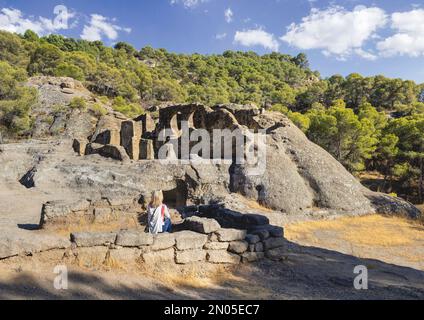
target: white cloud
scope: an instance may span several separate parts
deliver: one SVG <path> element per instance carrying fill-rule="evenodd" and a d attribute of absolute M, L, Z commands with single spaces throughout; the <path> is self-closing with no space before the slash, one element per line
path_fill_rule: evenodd
<path fill-rule="evenodd" d="M 408 12 L 396 12 L 391 15 L 391 25 L 392 29 L 397 30 L 395 34 L 381 41 L 376 46 L 383 56 L 407 55 L 413 57 L 424 56 L 424 9 L 416 9 Z"/>
<path fill-rule="evenodd" d="M 224 33 L 220 34 L 216 34 L 215 38 L 218 40 L 222 40 L 226 38 L 227 37 L 227 33 Z"/>
<path fill-rule="evenodd" d="M 124 28 L 114 24 L 115 19 L 109 19 L 101 15 L 97 14 L 92 14 L 89 24 L 84 26 L 81 36 L 82 39 L 90 41 L 95 41 L 102 40 L 103 36 L 111 40 L 117 40 L 119 33 L 119 31 L 123 31 L 128 33 L 132 32 L 130 28 Z"/>
<path fill-rule="evenodd" d="M 172 5 L 177 4 L 181 4 L 186 8 L 193 8 L 200 4 L 201 3 L 207 2 L 209 0 L 171 0 L 170 2 Z"/>
<path fill-rule="evenodd" d="M 43 17 L 25 17 L 23 13 L 20 10 L 12 8 L 2 8 L 0 11 L 0 30 L 3 30 L 11 32 L 23 34 L 22 33 L 29 29 L 35 32 L 40 35 L 47 34 L 59 30 L 64 29 L 68 29 L 68 25 L 61 22 L 63 20 L 53 20 Z M 70 19 L 74 17 L 74 13 L 66 12 L 62 18 Z"/>
<path fill-rule="evenodd" d="M 230 9 L 232 8 L 227 8 L 229 9 L 226 9 L 224 13 L 225 19 L 227 23 L 231 23 L 233 20 L 233 15 L 234 15 L 232 10 Z"/>
<path fill-rule="evenodd" d="M 349 11 L 339 6 L 334 6 L 324 10 L 312 9 L 310 15 L 303 18 L 299 24 L 294 23 L 289 26 L 286 34 L 280 38 L 282 40 L 295 47 L 306 50 L 311 49 L 321 49 L 324 54 L 328 56 L 333 55 L 343 60 L 354 53 L 366 59 L 374 60 L 376 57 L 373 53 L 365 51 L 364 46 L 367 41 L 376 37 L 376 31 L 387 24 L 387 16 L 383 9 L 375 7 L 356 6 L 353 11 Z"/>
<path fill-rule="evenodd" d="M 274 35 L 267 32 L 261 29 L 252 29 L 245 31 L 237 31 L 234 38 L 235 43 L 248 47 L 257 46 L 261 46 L 267 49 L 274 51 L 278 51 L 279 45 L 277 40 Z"/>

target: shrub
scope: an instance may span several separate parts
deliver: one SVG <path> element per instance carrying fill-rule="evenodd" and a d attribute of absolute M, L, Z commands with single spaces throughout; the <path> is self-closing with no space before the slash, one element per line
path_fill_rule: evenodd
<path fill-rule="evenodd" d="M 98 102 L 90 107 L 90 110 L 96 115 L 94 116 L 100 117 L 107 114 L 107 110 L 100 104 Z"/>
<path fill-rule="evenodd" d="M 86 100 L 84 98 L 80 97 L 74 97 L 69 104 L 69 107 L 73 109 L 77 109 L 86 110 L 87 106 Z"/>

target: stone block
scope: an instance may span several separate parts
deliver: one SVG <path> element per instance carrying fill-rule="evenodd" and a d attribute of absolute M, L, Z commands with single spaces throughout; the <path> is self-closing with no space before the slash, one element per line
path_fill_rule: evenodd
<path fill-rule="evenodd" d="M 271 237 L 273 238 L 269 238 L 263 242 L 265 251 L 267 251 L 276 248 L 282 247 L 286 245 L 286 240 L 283 238 L 277 238 Z"/>
<path fill-rule="evenodd" d="M 104 263 L 107 253 L 109 249 L 107 247 L 103 246 L 98 246 L 96 247 L 80 247 L 73 251 L 73 252 L 76 256 L 76 257 L 80 264 L 85 266 L 88 267 L 97 266 Z"/>
<path fill-rule="evenodd" d="M 172 248 L 168 249 L 159 251 L 152 251 L 147 253 L 143 253 L 141 256 L 143 261 L 147 264 L 157 264 L 167 262 L 175 262 L 175 250 Z"/>
<path fill-rule="evenodd" d="M 281 227 L 269 225 L 261 225 L 263 226 L 258 226 L 254 228 L 250 229 L 249 228 L 249 233 L 259 235 L 258 232 L 262 232 L 267 231 L 271 237 L 284 237 L 284 229 Z"/>
<path fill-rule="evenodd" d="M 249 244 L 255 244 L 259 242 L 260 242 L 261 238 L 257 235 L 248 234 L 245 239 Z"/>
<path fill-rule="evenodd" d="M 227 252 L 229 251 L 223 250 L 210 250 L 208 251 L 207 252 L 207 261 L 211 263 L 220 264 L 239 264 L 242 258 L 238 255 Z"/>
<path fill-rule="evenodd" d="M 213 219 L 203 218 L 195 216 L 185 219 L 184 223 L 184 227 L 188 230 L 189 230 L 205 234 L 209 234 L 219 230 L 221 227 L 217 221 Z"/>
<path fill-rule="evenodd" d="M 153 243 L 151 246 L 151 250 L 155 251 L 167 249 L 173 247 L 175 244 L 175 238 L 174 234 L 170 233 L 162 233 L 157 235 L 156 236 L 155 234 Z"/>
<path fill-rule="evenodd" d="M 258 242 L 260 243 L 255 244 L 255 252 L 263 252 L 264 250 L 264 246 L 262 242 Z"/>
<path fill-rule="evenodd" d="M 109 258 L 110 258 L 116 261 L 121 262 L 129 263 L 136 262 L 137 259 L 140 258 L 142 252 L 140 249 L 136 248 L 121 248 L 117 249 L 114 249 L 109 251 Z"/>
<path fill-rule="evenodd" d="M 269 223 L 269 219 L 266 217 L 262 215 L 256 214 L 244 214 L 242 218 L 242 222 L 245 226 L 246 230 L 247 229 L 253 226 L 257 226 L 268 225 Z"/>
<path fill-rule="evenodd" d="M 261 230 L 255 230 L 251 231 L 251 234 L 259 236 L 260 240 L 263 240 L 261 241 L 268 239 L 270 235 L 268 231 L 263 229 Z"/>
<path fill-rule="evenodd" d="M 216 230 L 217 237 L 218 235 L 218 240 L 222 242 L 227 242 L 231 241 L 244 240 L 246 236 L 246 232 L 245 230 L 233 229 L 221 229 L 217 231 Z"/>
<path fill-rule="evenodd" d="M 265 252 L 267 258 L 274 261 L 278 261 L 282 259 L 286 256 L 286 251 L 285 247 L 279 247 Z"/>
<path fill-rule="evenodd" d="M 174 232 L 176 243 L 176 248 L 179 250 L 197 249 L 201 249 L 205 244 L 207 241 L 207 235 L 202 234 L 191 231 L 183 231 L 175 233 Z"/>
<path fill-rule="evenodd" d="M 116 233 L 110 233 L 90 232 L 86 232 L 84 233 L 72 233 L 71 236 L 71 241 L 77 245 L 79 247 L 90 247 L 107 245 L 114 244 L 116 239 Z"/>
<path fill-rule="evenodd" d="M 264 258 L 264 253 L 262 252 L 246 252 L 241 255 L 241 259 L 243 263 L 247 263 L 256 261 Z"/>
<path fill-rule="evenodd" d="M 206 256 L 206 251 L 201 249 L 196 249 L 192 250 L 178 251 L 176 253 L 176 263 L 181 264 L 186 264 L 194 262 L 203 261 L 205 260 Z"/>
<path fill-rule="evenodd" d="M 208 242 L 204 245 L 204 249 L 209 250 L 227 250 L 229 246 L 229 243 L 227 242 Z"/>
<path fill-rule="evenodd" d="M 118 245 L 124 247 L 139 247 L 153 244 L 153 237 L 150 233 L 146 233 L 142 230 L 126 230 L 118 233 L 116 240 L 116 245 Z"/>
<path fill-rule="evenodd" d="M 228 251 L 229 251 L 233 253 L 239 254 L 243 253 L 247 251 L 249 246 L 247 242 L 245 241 L 234 241 L 229 243 Z"/>

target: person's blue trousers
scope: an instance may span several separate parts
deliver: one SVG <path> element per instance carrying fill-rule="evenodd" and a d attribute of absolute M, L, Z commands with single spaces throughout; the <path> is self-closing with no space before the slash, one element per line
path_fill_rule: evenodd
<path fill-rule="evenodd" d="M 172 230 L 172 223 L 170 219 L 168 218 L 166 218 L 164 222 L 163 231 L 161 232 L 166 232 L 170 233 Z"/>

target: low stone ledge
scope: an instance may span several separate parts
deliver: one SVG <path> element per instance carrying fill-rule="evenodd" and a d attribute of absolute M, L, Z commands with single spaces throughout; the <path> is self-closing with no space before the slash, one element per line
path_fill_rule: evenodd
<path fill-rule="evenodd" d="M 44 225 L 53 223 L 57 220 L 61 220 L 72 214 L 80 212 L 88 211 L 90 207 L 90 202 L 86 200 L 68 201 L 59 200 L 57 201 L 50 201 L 43 204 L 41 214 L 40 223 L 39 223 L 41 227 L 46 226 Z"/>
<path fill-rule="evenodd" d="M 191 231 L 182 231 L 174 234 L 175 236 L 176 244 L 176 248 L 179 250 L 197 249 L 201 249 L 205 244 L 207 241 L 207 235 L 202 234 Z"/>
<path fill-rule="evenodd" d="M 195 262 L 204 261 L 206 257 L 206 251 L 201 249 L 192 249 L 194 250 L 178 251 L 176 253 L 175 260 L 177 264 L 186 264 Z"/>
<path fill-rule="evenodd" d="M 238 255 L 227 252 L 229 251 L 223 250 L 209 250 L 211 251 L 207 251 L 207 261 L 211 263 L 218 264 L 239 264 L 242 258 Z"/>
<path fill-rule="evenodd" d="M 245 230 L 233 229 L 221 229 L 215 232 L 217 236 L 219 241 L 224 242 L 243 240 L 244 240 L 246 236 L 246 232 Z"/>
<path fill-rule="evenodd" d="M 124 247 L 138 247 L 143 246 L 152 245 L 154 240 L 152 235 L 141 230 L 125 230 L 119 232 L 116 239 L 116 245 L 118 245 Z"/>
<path fill-rule="evenodd" d="M 247 251 L 249 245 L 248 244 L 246 241 L 234 241 L 229 243 L 228 251 L 233 253 L 240 254 L 241 254 Z"/>
<path fill-rule="evenodd" d="M 86 233 L 72 233 L 71 236 L 71 241 L 77 245 L 75 246 L 82 247 L 87 247 L 102 246 L 107 245 L 114 244 L 117 237 L 117 233 L 106 233 L 92 232 L 88 232 Z"/>

